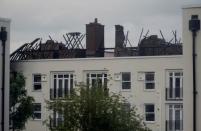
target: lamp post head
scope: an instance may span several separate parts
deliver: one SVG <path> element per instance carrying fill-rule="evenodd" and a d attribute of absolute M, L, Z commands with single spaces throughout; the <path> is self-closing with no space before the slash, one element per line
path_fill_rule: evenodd
<path fill-rule="evenodd" d="M 6 27 L 1 27 L 0 35 L 0 39 L 3 43 L 4 42 L 7 40 L 7 34 Z"/>
<path fill-rule="evenodd" d="M 189 21 L 189 30 L 193 32 L 198 32 L 196 31 L 200 30 L 200 21 L 198 17 L 198 15 L 192 15 L 190 20 Z"/>

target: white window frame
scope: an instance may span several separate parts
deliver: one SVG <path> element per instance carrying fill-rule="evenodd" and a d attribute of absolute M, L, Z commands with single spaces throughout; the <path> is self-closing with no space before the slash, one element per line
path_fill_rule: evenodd
<path fill-rule="evenodd" d="M 124 91 L 130 91 L 132 87 L 132 79 L 131 72 L 121 72 L 121 90 Z M 130 77 L 130 80 L 128 81 L 123 81 L 123 74 L 125 73 L 129 73 Z M 125 82 L 129 82 L 130 84 L 130 88 L 128 89 L 123 89 L 123 83 Z"/>
<path fill-rule="evenodd" d="M 145 103 L 144 106 L 144 121 L 147 123 L 155 123 L 156 119 L 156 107 L 154 103 Z M 148 105 L 153 105 L 154 107 L 154 112 L 146 112 L 146 106 Z M 154 114 L 154 121 L 147 121 L 146 118 L 147 113 L 148 114 Z"/>
<path fill-rule="evenodd" d="M 53 95 L 52 97 L 53 99 L 64 98 L 65 96 L 65 80 L 68 80 L 68 87 L 67 91 L 68 89 L 68 94 L 66 95 L 70 95 L 71 87 L 71 85 L 73 89 L 74 87 L 74 73 L 72 72 L 53 72 L 51 73 L 52 77 L 52 84 L 51 86 L 52 94 L 49 95 Z M 60 98 L 59 95 L 59 80 L 62 80 L 62 95 Z M 54 80 L 56 80 L 56 97 L 54 97 Z M 60 75 L 63 75 L 63 77 L 61 78 L 57 77 Z M 64 77 L 64 75 L 67 75 L 69 77 Z M 56 75 L 56 79 L 55 77 Z"/>
<path fill-rule="evenodd" d="M 173 86 L 172 89 L 173 87 L 172 97 L 171 99 L 169 95 L 169 97 L 167 96 L 167 100 L 173 100 L 180 99 L 178 100 L 183 99 L 183 70 L 179 69 L 181 70 L 167 70 L 166 73 L 167 73 L 166 76 L 167 77 L 166 80 L 167 81 L 166 84 L 166 89 L 169 90 L 170 90 L 170 77 L 172 77 L 172 82 Z M 176 78 L 180 78 L 180 86 L 181 90 L 180 94 L 181 96 L 180 97 L 176 97 L 176 95 L 174 91 L 176 89 L 175 84 L 176 84 L 175 81 L 176 83 Z M 178 73 L 182 74 L 179 76 L 174 75 L 177 73 Z M 172 76 L 170 76 L 170 73 L 172 73 Z M 169 92 L 165 92 L 167 93 Z M 166 94 L 168 95 L 170 94 Z"/>
<path fill-rule="evenodd" d="M 34 88 L 32 88 L 34 92 L 38 92 L 36 91 L 40 92 L 42 89 L 42 74 L 38 73 L 34 73 L 33 75 L 32 73 L 32 87 Z M 40 75 L 41 79 L 41 81 L 39 82 L 35 82 L 34 79 L 35 75 Z M 36 85 L 40 85 L 41 87 L 41 89 L 36 90 L 34 86 Z"/>
<path fill-rule="evenodd" d="M 52 127 L 57 127 L 59 123 L 58 120 L 60 117 L 61 119 L 61 121 L 64 122 L 64 113 L 63 115 L 64 112 L 62 110 L 62 114 L 57 113 L 59 112 L 53 111 L 52 112 L 52 119 L 51 117 L 52 121 L 53 122 L 55 121 L 56 122 L 55 125 L 56 126 L 52 125 L 55 123 L 51 123 L 53 124 L 51 125 Z M 54 118 L 54 112 L 56 116 Z"/>
<path fill-rule="evenodd" d="M 87 71 L 86 73 L 85 71 L 86 85 L 87 83 L 87 79 L 89 79 L 89 84 L 88 82 L 90 89 L 92 86 L 92 80 L 95 80 L 93 79 L 98 80 L 96 79 L 101 78 L 102 85 L 103 87 L 106 79 L 106 85 L 107 83 L 106 87 L 108 84 L 108 79 L 107 81 L 108 75 L 109 74 L 105 71 Z M 92 75 L 96 75 L 96 76 L 97 77 L 92 77 Z M 103 76 L 99 77 L 97 75 L 101 75 Z M 88 74 L 89 76 L 90 77 L 87 76 Z"/>
<path fill-rule="evenodd" d="M 183 114 L 184 116 L 183 111 L 183 105 L 184 104 L 180 103 L 175 104 L 177 103 L 172 103 L 170 104 L 166 104 L 166 120 L 169 121 L 173 121 L 174 123 L 175 119 L 175 114 L 176 110 L 179 111 L 180 115 L 181 127 L 182 129 L 180 130 L 177 131 L 183 131 L 182 128 L 183 130 L 183 123 L 184 119 L 182 118 L 184 118 Z M 170 120 L 170 109 L 172 111 L 171 118 L 172 116 L 172 120 Z M 174 128 L 176 127 L 174 126 L 172 126 L 172 130 L 175 130 Z M 169 129 L 169 125 L 166 125 L 168 129 Z M 180 107 L 175 107 L 178 106 Z M 173 125 L 175 124 L 170 124 Z"/>
<path fill-rule="evenodd" d="M 144 72 L 144 90 L 147 91 L 154 91 L 156 89 L 155 76 L 155 72 L 151 71 L 146 71 L 148 72 Z M 147 81 L 146 78 L 146 74 L 154 74 L 154 80 L 150 81 Z M 153 83 L 154 84 L 154 88 L 152 89 L 147 89 L 146 86 L 147 83 Z"/>
<path fill-rule="evenodd" d="M 40 119 L 34 118 L 33 116 L 33 120 L 42 120 L 42 108 L 42 104 L 40 103 L 33 103 L 33 106 L 38 105 L 40 105 L 40 109 L 41 109 L 40 111 L 33 111 L 33 114 L 35 116 L 34 114 L 36 113 L 40 113 L 41 115 Z"/>

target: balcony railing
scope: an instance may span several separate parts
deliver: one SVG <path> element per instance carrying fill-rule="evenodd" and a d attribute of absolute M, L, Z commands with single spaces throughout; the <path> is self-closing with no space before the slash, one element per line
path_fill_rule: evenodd
<path fill-rule="evenodd" d="M 166 131 L 183 131 L 183 120 L 166 120 Z"/>
<path fill-rule="evenodd" d="M 51 118 L 50 121 L 50 127 L 53 128 L 60 126 L 62 126 L 64 121 L 63 120 L 62 118 L 53 118 L 55 119 Z"/>
<path fill-rule="evenodd" d="M 67 90 L 69 91 L 61 89 L 56 89 L 56 90 L 52 88 L 50 88 L 50 100 L 56 99 L 59 98 L 66 98 L 64 97 L 68 96 L 73 93 L 73 90 L 69 90 L 71 91 Z"/>
<path fill-rule="evenodd" d="M 166 88 L 166 100 L 182 100 L 183 98 L 183 88 Z"/>

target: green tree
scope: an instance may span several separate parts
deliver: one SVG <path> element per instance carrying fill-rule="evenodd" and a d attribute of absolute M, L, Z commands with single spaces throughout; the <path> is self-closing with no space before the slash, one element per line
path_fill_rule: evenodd
<path fill-rule="evenodd" d="M 25 78 L 22 73 L 18 73 L 14 72 L 16 73 L 11 73 L 10 82 L 10 110 L 9 108 L 10 114 L 10 119 L 11 127 L 13 131 L 16 130 L 20 130 L 24 129 L 26 121 L 32 116 L 33 112 L 33 104 L 34 100 L 33 97 L 27 96 L 27 92 L 25 88 Z"/>
<path fill-rule="evenodd" d="M 131 107 L 129 108 L 125 106 L 125 103 L 128 103 L 125 98 L 118 94 L 109 94 L 107 88 L 97 87 L 88 88 L 83 86 L 81 86 L 78 91 L 77 91 L 68 96 L 63 99 L 56 99 L 52 101 L 47 101 L 48 109 L 54 113 L 49 117 L 52 124 L 47 124 L 52 131 L 79 131 L 77 130 L 84 131 L 148 131 L 149 129 L 144 125 L 140 116 L 136 112 L 136 107 Z M 57 113 L 61 117 L 56 121 L 51 118 Z"/>

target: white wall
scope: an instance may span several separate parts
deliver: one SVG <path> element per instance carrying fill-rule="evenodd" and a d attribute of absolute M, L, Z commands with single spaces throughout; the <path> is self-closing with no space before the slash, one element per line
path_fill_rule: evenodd
<path fill-rule="evenodd" d="M 5 117 L 5 131 L 8 131 L 9 129 L 9 80 L 10 64 L 10 59 L 9 61 L 10 57 L 9 58 L 10 50 L 10 20 L 8 19 L 0 18 L 0 28 L 2 27 L 6 27 L 6 29 L 8 33 L 8 38 L 6 42 L 6 51 L 5 66 L 6 70 L 5 71 L 5 113 L 4 111 Z M 2 84 L 2 44 L 0 40 L 0 88 Z M 0 119 L 2 118 L 1 114 L 2 108 L 1 104 L 2 100 L 2 93 L 0 89 Z M 0 131 L 1 131 L 1 124 L 0 126 Z"/>
<path fill-rule="evenodd" d="M 48 129 L 41 124 L 47 117 L 48 114 L 45 108 L 45 104 L 44 100 L 49 98 L 49 91 L 51 84 L 51 72 L 56 71 L 73 71 L 75 75 L 77 82 L 85 82 L 85 78 L 84 71 L 97 70 L 107 71 L 113 79 L 115 73 L 126 72 L 131 72 L 131 76 L 132 82 L 130 91 L 121 91 L 121 81 L 110 80 L 109 85 L 110 91 L 120 93 L 127 98 L 128 98 L 132 105 L 136 105 L 138 109 L 138 113 L 144 114 L 144 103 L 154 103 L 156 111 L 156 121 L 152 123 L 147 123 L 147 125 L 155 131 L 165 131 L 165 79 L 165 73 L 167 69 L 183 69 L 183 56 L 149 56 L 143 57 L 137 56 L 139 57 L 105 58 L 94 58 L 72 59 L 48 60 L 33 60 L 18 62 L 13 62 L 11 65 L 11 69 L 23 72 L 26 78 L 26 87 L 28 90 L 28 94 L 34 96 L 35 100 L 42 103 L 42 121 L 37 121 L 30 120 L 27 126 L 27 131 L 43 131 Z M 139 72 L 145 72 L 147 71 L 151 71 L 155 72 L 156 87 L 154 91 L 145 91 L 143 81 L 138 81 L 137 77 Z M 46 75 L 46 80 L 48 81 L 42 83 L 42 92 L 33 92 L 32 81 L 32 73 L 41 73 Z"/>
<path fill-rule="evenodd" d="M 187 6 L 183 8 L 183 33 L 184 51 L 184 56 L 186 63 L 185 61 L 184 68 L 184 114 L 184 129 L 187 131 L 193 130 L 193 83 L 192 58 L 192 33 L 193 32 L 189 31 L 189 20 L 191 19 L 191 15 L 198 15 L 199 19 L 201 19 L 201 5 L 193 5 L 191 6 Z M 197 100 L 198 100 L 196 104 L 197 104 L 197 131 L 200 131 L 201 129 L 201 123 L 200 125 L 201 117 L 201 32 L 197 32 L 196 43 L 196 55 L 197 53 L 196 60 L 196 74 L 197 80 L 196 78 L 197 83 L 196 84 L 198 93 L 197 96 Z"/>

